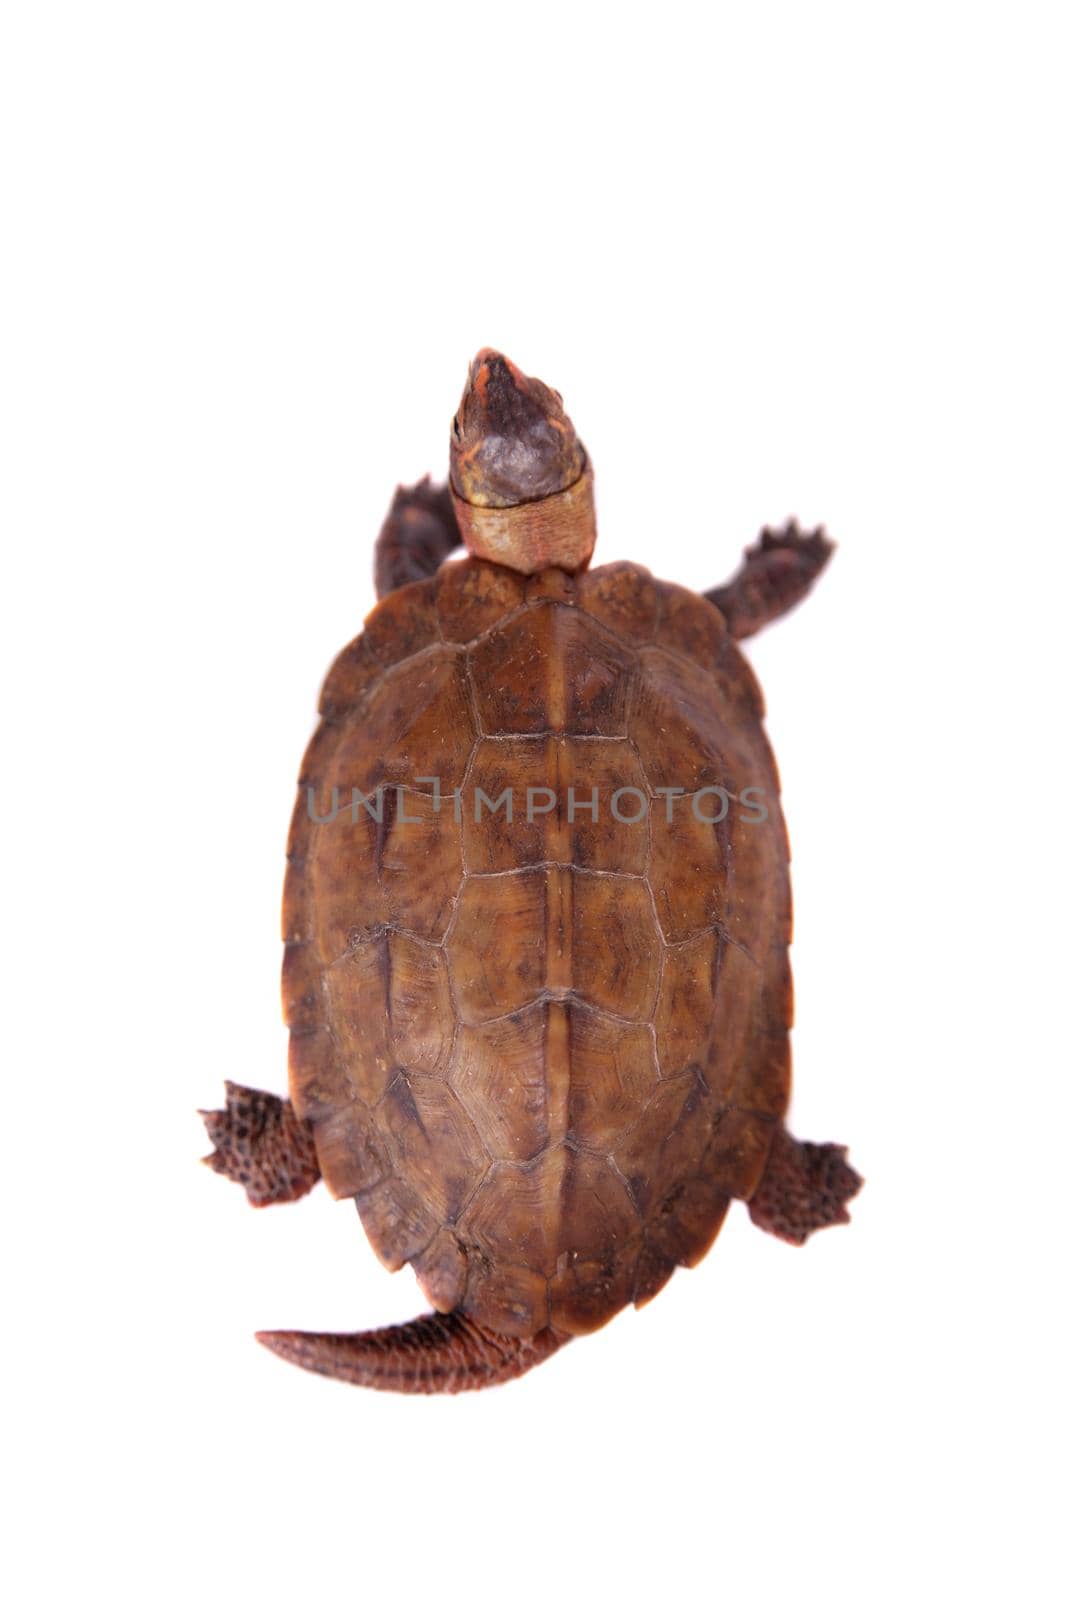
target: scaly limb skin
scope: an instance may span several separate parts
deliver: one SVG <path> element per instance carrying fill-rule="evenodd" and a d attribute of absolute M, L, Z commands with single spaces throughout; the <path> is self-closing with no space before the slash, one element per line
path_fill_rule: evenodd
<path fill-rule="evenodd" d="M 459 1312 L 434 1312 L 405 1324 L 349 1335 L 287 1331 L 259 1332 L 258 1341 L 284 1359 L 310 1371 L 361 1386 L 403 1393 L 454 1393 L 485 1388 L 520 1376 L 546 1359 L 568 1341 L 569 1335 L 545 1328 L 528 1342 L 484 1328 Z"/>
<path fill-rule="evenodd" d="M 376 592 L 379 599 L 404 585 L 432 576 L 450 554 L 462 541 L 448 485 L 432 485 L 427 475 L 417 485 L 398 488 L 375 545 L 374 570 Z"/>
<path fill-rule="evenodd" d="M 782 616 L 805 598 L 833 553 L 834 547 L 821 527 L 810 533 L 803 533 L 794 519 L 781 530 L 763 529 L 758 543 L 746 550 L 741 568 L 729 583 L 704 593 L 723 614 L 730 632 L 735 639 L 748 638 L 768 623 Z"/>
<path fill-rule="evenodd" d="M 811 1233 L 823 1227 L 850 1222 L 846 1204 L 858 1193 L 863 1181 L 847 1162 L 847 1147 L 798 1141 L 782 1127 L 777 1130 L 762 1180 L 748 1204 L 751 1218 L 757 1225 L 788 1243 L 803 1244 Z"/>
<path fill-rule="evenodd" d="M 226 1109 L 200 1113 L 215 1149 L 202 1160 L 213 1170 L 243 1185 L 249 1202 L 256 1207 L 298 1199 L 313 1187 L 321 1176 L 310 1127 L 298 1119 L 289 1101 L 226 1081 Z"/>

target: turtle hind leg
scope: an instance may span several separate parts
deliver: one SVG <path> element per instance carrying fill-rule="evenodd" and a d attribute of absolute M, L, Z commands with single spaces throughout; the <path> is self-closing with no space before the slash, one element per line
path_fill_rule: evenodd
<path fill-rule="evenodd" d="M 400 1325 L 349 1335 L 287 1331 L 259 1332 L 258 1341 L 286 1360 L 309 1371 L 365 1387 L 404 1393 L 455 1393 L 489 1387 L 521 1375 L 557 1351 L 571 1336 L 545 1328 L 529 1342 L 493 1332 L 457 1312 L 436 1312 Z"/>
<path fill-rule="evenodd" d="M 415 486 L 398 488 L 375 545 L 374 572 L 376 590 L 379 600 L 401 586 L 432 576 L 451 552 L 462 543 L 448 485 L 433 485 L 427 475 Z"/>
<path fill-rule="evenodd" d="M 818 1144 L 795 1140 L 784 1128 L 778 1128 L 760 1184 L 748 1203 L 750 1216 L 757 1225 L 781 1239 L 799 1245 L 820 1228 L 850 1221 L 846 1203 L 858 1193 L 863 1181 L 846 1160 L 847 1148 L 834 1144 Z"/>
<path fill-rule="evenodd" d="M 780 530 L 764 529 L 757 544 L 746 550 L 741 568 L 728 584 L 705 592 L 705 598 L 711 600 L 722 613 L 732 636 L 739 639 L 751 636 L 768 623 L 782 616 L 805 598 L 832 555 L 834 547 L 821 527 L 810 533 L 802 533 L 796 521 L 791 521 Z"/>
<path fill-rule="evenodd" d="M 269 1093 L 250 1089 L 227 1081 L 225 1085 L 225 1110 L 201 1112 L 207 1132 L 215 1148 L 203 1161 L 213 1170 L 243 1185 L 249 1202 L 255 1207 L 295 1200 L 309 1191 L 321 1176 L 311 1129 L 295 1115 L 291 1102 Z"/>

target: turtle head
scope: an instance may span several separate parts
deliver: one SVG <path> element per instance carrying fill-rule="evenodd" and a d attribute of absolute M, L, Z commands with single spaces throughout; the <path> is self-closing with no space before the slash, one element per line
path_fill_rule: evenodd
<path fill-rule="evenodd" d="M 555 566 L 575 571 L 589 562 L 595 538 L 591 467 L 558 393 L 537 379 L 529 378 L 500 352 L 484 348 L 473 360 L 452 428 L 450 475 L 452 495 L 464 539 L 473 554 L 528 573 Z"/>

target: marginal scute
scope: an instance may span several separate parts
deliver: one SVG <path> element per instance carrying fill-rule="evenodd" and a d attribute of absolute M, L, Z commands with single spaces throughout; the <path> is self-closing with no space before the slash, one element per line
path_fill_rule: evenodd
<path fill-rule="evenodd" d="M 452 1311 L 463 1302 L 468 1278 L 467 1258 L 451 1227 L 444 1226 L 438 1230 L 429 1243 L 412 1261 L 420 1285 L 435 1309 L 442 1312 Z"/>
<path fill-rule="evenodd" d="M 531 1269 L 512 1259 L 489 1258 L 476 1249 L 470 1269 L 463 1306 L 472 1319 L 505 1334 L 524 1339 L 531 1338 L 549 1324 L 548 1289 L 544 1274 Z"/>
<path fill-rule="evenodd" d="M 750 1036 L 752 1043 L 735 1081 L 733 1097 L 738 1109 L 776 1120 L 784 1118 L 789 1098 L 791 1071 L 791 1050 L 788 1032 L 776 1029 L 761 1029 L 757 1021 Z"/>
<path fill-rule="evenodd" d="M 651 643 L 656 631 L 659 601 L 658 587 L 652 576 L 645 568 L 629 562 L 620 562 L 592 569 L 578 579 L 578 596 L 583 608 L 606 627 L 633 645 Z"/>
<path fill-rule="evenodd" d="M 302 788 L 316 788 L 325 791 L 325 776 L 337 738 L 335 729 L 329 722 L 323 721 L 320 725 L 307 746 L 301 765 L 298 781 Z M 320 800 L 319 809 L 324 809 Z"/>
<path fill-rule="evenodd" d="M 727 636 L 725 622 L 720 612 L 710 601 L 679 586 L 662 582 L 658 585 L 660 598 L 658 641 L 662 647 L 684 653 L 704 667 L 712 668 L 718 660 Z"/>
<path fill-rule="evenodd" d="M 548 1282 L 553 1326 L 570 1333 L 587 1333 L 602 1325 L 632 1298 L 632 1285 L 641 1243 L 633 1205 L 619 1175 L 603 1158 L 582 1152 L 569 1155 L 565 1168 L 563 1220 L 559 1235 L 556 1270 Z"/>
<path fill-rule="evenodd" d="M 669 1259 L 688 1267 L 696 1266 L 711 1247 L 728 1211 L 731 1195 L 712 1180 L 699 1175 L 689 1175 L 666 1197 L 659 1213 L 649 1228 L 648 1236 L 651 1246 Z"/>
<path fill-rule="evenodd" d="M 760 722 L 765 714 L 764 698 L 757 679 L 746 657 L 731 638 L 727 638 L 720 659 L 725 670 L 713 675 L 712 698 L 718 715 L 733 721 L 747 720 L 753 723 Z"/>
<path fill-rule="evenodd" d="M 694 1266 L 708 1250 L 725 1216 L 731 1195 L 728 1183 L 721 1180 L 717 1166 L 704 1161 L 721 1114 L 699 1079 L 691 1081 L 688 1094 L 665 1141 L 667 1159 L 652 1167 L 642 1166 L 635 1146 L 616 1155 L 617 1164 L 626 1175 L 645 1224 L 646 1238 L 653 1251 L 671 1261 L 688 1266 Z M 664 1095 L 662 1104 L 654 1110 L 668 1119 L 677 1105 L 677 1097 Z M 664 1085 L 665 1090 L 681 1088 L 680 1082 Z"/>
<path fill-rule="evenodd" d="M 730 938 L 721 937 L 717 959 L 716 994 L 705 1045 L 703 1076 L 712 1094 L 724 1102 L 730 1100 L 740 1067 L 748 1058 L 753 1022 L 764 980 L 760 969 L 753 957 Z"/>
<path fill-rule="evenodd" d="M 437 1231 L 438 1224 L 413 1185 L 394 1175 L 356 1196 L 359 1213 L 371 1244 L 382 1263 L 391 1270 L 396 1270 L 423 1250 Z"/>
<path fill-rule="evenodd" d="M 282 984 L 283 1020 L 292 1031 L 306 1031 L 322 1024 L 322 995 L 321 966 L 314 946 L 307 943 L 288 944 L 283 957 Z"/>
<path fill-rule="evenodd" d="M 306 1032 L 291 1032 L 289 1041 L 288 1066 L 290 1093 L 295 1111 L 300 1118 L 316 1124 L 337 1114 L 343 1114 L 356 1096 L 346 1064 L 338 1051 L 336 1041 L 325 1026 Z"/>
<path fill-rule="evenodd" d="M 383 1181 L 393 1170 L 393 1158 L 371 1114 L 361 1105 L 351 1105 L 345 1110 L 339 1111 L 315 1127 L 316 1150 L 321 1170 L 325 1173 L 328 1187 L 335 1198 L 354 1198 Z"/>
<path fill-rule="evenodd" d="M 367 646 L 382 667 L 393 665 L 437 642 L 439 635 L 434 587 L 431 583 L 418 582 L 394 591 L 383 598 L 365 620 L 363 636 Z"/>
<path fill-rule="evenodd" d="M 338 655 L 328 672 L 320 696 L 319 713 L 330 722 L 347 714 L 357 705 L 368 690 L 380 677 L 383 665 L 373 654 L 363 635 L 361 634 Z"/>
<path fill-rule="evenodd" d="M 716 1113 L 711 1138 L 706 1145 L 702 1161 L 702 1173 L 708 1181 L 734 1198 L 747 1200 L 755 1190 L 763 1171 L 777 1124 L 776 1119 L 765 1117 L 731 1106 Z"/>
<path fill-rule="evenodd" d="M 523 603 L 524 581 L 521 575 L 496 564 L 478 560 L 446 562 L 431 588 L 435 595 L 440 634 L 447 641 L 465 644 L 481 635 Z"/>
<path fill-rule="evenodd" d="M 746 1199 L 757 1184 L 789 1094 L 788 854 L 773 760 L 761 729 L 758 687 L 711 605 L 626 563 L 573 576 L 548 571 L 531 579 L 473 559 L 447 562 L 436 577 L 394 592 L 334 664 L 324 690 L 324 720 L 309 749 L 290 836 L 284 916 L 284 987 L 294 1108 L 313 1125 L 319 1164 L 333 1194 L 355 1198 L 373 1246 L 390 1268 L 411 1261 L 432 1304 L 512 1336 L 584 1332 L 659 1291 L 677 1265 L 694 1263 L 713 1240 L 731 1197 Z M 728 816 L 713 824 L 692 814 L 693 791 L 718 786 L 731 794 Z M 746 785 L 765 790 L 767 818 L 744 823 L 737 800 Z M 559 803 L 527 817 L 527 791 L 550 786 Z M 512 816 L 473 803 L 478 789 L 492 802 L 512 789 Z M 670 820 L 658 786 L 680 789 Z M 598 815 L 582 805 L 598 790 Z"/>
<path fill-rule="evenodd" d="M 794 994 L 789 963 L 789 947 L 791 932 L 788 914 L 782 922 L 782 933 L 780 939 L 769 941 L 768 954 L 768 964 L 780 978 L 773 988 L 765 984 L 763 988 L 761 1013 L 766 1033 L 788 1033 L 794 1023 Z"/>
<path fill-rule="evenodd" d="M 667 1258 L 659 1249 L 646 1241 L 639 1254 L 633 1288 L 633 1298 L 635 1306 L 640 1309 L 659 1293 L 669 1280 L 678 1263 Z"/>
<path fill-rule="evenodd" d="M 617 1247 L 587 1259 L 574 1254 L 565 1255 L 563 1268 L 549 1284 L 552 1325 L 558 1330 L 571 1334 L 585 1334 L 598 1330 L 634 1299 L 634 1288 L 638 1263 L 643 1251 L 642 1238 L 633 1232 L 631 1223 L 630 1230 Z M 598 1196 L 575 1195 L 571 1202 L 572 1206 L 598 1203 Z"/>
<path fill-rule="evenodd" d="M 744 823 L 739 816 L 729 830 L 729 870 L 724 909 L 733 939 L 760 959 L 772 942 L 787 943 L 789 938 L 790 910 L 788 893 L 780 897 L 773 916 L 768 915 L 764 886 L 769 867 L 775 868 L 784 876 L 787 866 L 784 836 L 769 819 L 764 823 Z"/>

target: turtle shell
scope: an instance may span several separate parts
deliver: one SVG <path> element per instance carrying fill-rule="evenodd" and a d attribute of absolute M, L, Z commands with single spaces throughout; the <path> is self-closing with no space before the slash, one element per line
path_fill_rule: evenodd
<path fill-rule="evenodd" d="M 713 604 L 625 562 L 572 577 L 556 569 L 529 577 L 468 558 L 386 597 L 332 667 L 322 693 L 322 721 L 306 754 L 291 834 L 284 916 L 284 987 L 293 1104 L 312 1123 L 323 1176 L 336 1197 L 354 1197 L 374 1249 L 390 1269 L 410 1261 L 435 1308 L 461 1311 L 502 1333 L 585 1332 L 658 1292 L 677 1264 L 693 1265 L 710 1247 L 732 1198 L 750 1196 L 788 1099 L 790 1014 L 788 849 L 757 683 Z"/>

